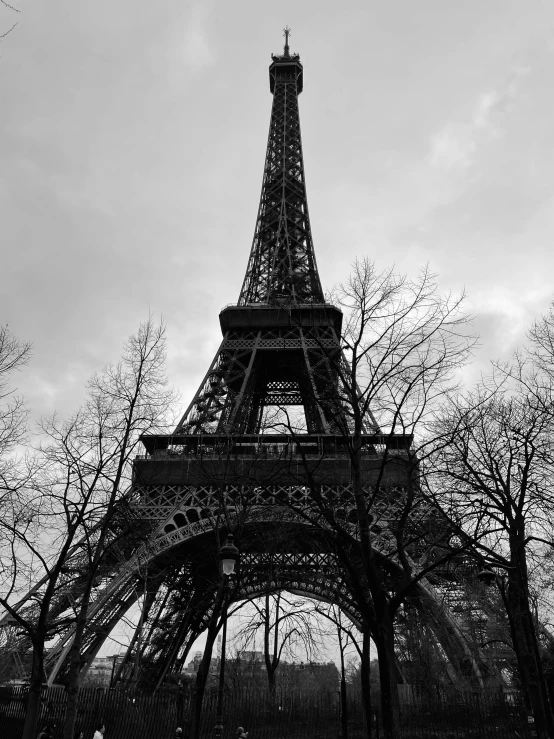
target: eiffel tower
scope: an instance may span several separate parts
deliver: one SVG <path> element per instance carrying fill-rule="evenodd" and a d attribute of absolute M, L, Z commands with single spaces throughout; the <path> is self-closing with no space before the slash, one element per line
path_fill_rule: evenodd
<path fill-rule="evenodd" d="M 219 316 L 223 341 L 201 385 L 176 430 L 176 434 L 260 434 L 265 408 L 279 406 L 302 406 L 309 434 L 328 434 L 335 430 L 336 422 L 326 410 L 324 401 L 337 390 L 337 382 L 333 368 L 333 355 L 340 352 L 341 311 L 325 301 L 315 259 L 307 201 L 298 106 L 298 96 L 303 90 L 303 70 L 298 54 L 290 54 L 287 28 L 284 54 L 272 57 L 269 73 L 273 102 L 262 189 L 253 242 L 245 277 L 237 304 L 224 309 Z"/>
<path fill-rule="evenodd" d="M 308 508 L 314 504 L 300 468 L 307 463 L 311 476 L 343 501 L 350 492 L 349 463 L 345 453 L 350 425 L 337 378 L 337 365 L 349 371 L 341 352 L 342 311 L 325 300 L 316 264 L 307 201 L 298 102 L 303 86 L 303 68 L 298 54 L 289 52 L 289 29 L 285 29 L 284 53 L 273 56 L 268 75 L 273 100 L 261 195 L 251 252 L 237 304 L 222 309 L 219 318 L 223 339 L 196 393 L 172 435 L 143 436 L 146 455 L 134 461 L 133 488 L 123 500 L 120 515 L 132 519 L 148 536 L 139 543 L 123 540 L 116 545 L 93 594 L 82 652 L 82 673 L 86 671 L 115 626 L 141 598 L 141 619 L 113 681 L 139 680 L 152 691 L 161 687 L 169 674 L 181 672 L 195 639 L 203 632 L 214 610 L 218 578 L 216 530 L 221 536 L 238 526 L 241 530 L 240 570 L 232 596 L 236 602 L 270 591 L 287 590 L 337 604 L 362 629 L 363 621 L 348 577 L 321 536 L 293 513 L 284 501 Z M 472 653 L 463 628 L 436 587 L 426 581 L 421 583 L 418 598 L 426 603 L 426 616 L 453 670 L 477 684 L 481 681 L 477 659 Z M 44 659 L 48 683 L 63 682 L 68 667 L 67 658 L 74 626 L 60 621 L 57 640 Z M 385 560 L 390 550 L 386 505 L 373 522 L 374 545 Z M 363 433 L 372 457 L 384 441 L 375 418 L 368 417 Z M 70 602 L 78 602 L 79 594 L 74 585 L 58 595 L 52 615 L 63 614 Z M 79 551 L 69 554 L 67 570 L 79 569 Z M 388 445 L 404 446 L 405 437 L 387 438 Z M 22 609 L 31 607 L 33 590 L 19 605 Z M 300 427 L 291 432 L 291 414 L 295 413 Z"/>

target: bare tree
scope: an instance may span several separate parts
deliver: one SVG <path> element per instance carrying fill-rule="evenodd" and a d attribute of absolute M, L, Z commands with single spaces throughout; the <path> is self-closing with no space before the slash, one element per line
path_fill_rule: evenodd
<path fill-rule="evenodd" d="M 17 390 L 14 386 L 14 375 L 26 365 L 30 358 L 30 344 L 21 341 L 11 333 L 8 326 L 1 326 L 0 331 L 0 522 L 16 519 L 28 520 L 28 513 L 25 509 L 25 498 L 24 491 L 33 467 L 23 453 L 27 432 L 28 410 L 22 397 L 16 394 Z M 10 536 L 3 536 L 0 531 L 0 576 L 1 594 L 11 595 L 16 589 L 17 585 L 13 566 L 19 555 L 15 543 Z M 0 676 L 2 668 L 3 656 L 7 654 L 11 643 L 15 637 L 13 627 L 7 624 L 4 629 L 0 628 Z M 19 570 L 24 569 L 21 563 Z"/>
<path fill-rule="evenodd" d="M 547 387 L 551 398 L 552 383 L 554 382 L 554 303 L 552 303 L 547 313 L 543 316 L 534 322 L 529 333 L 530 344 L 527 348 L 527 354 L 538 374 L 533 375 L 535 381 L 542 375 L 542 382 L 538 382 L 539 387 Z M 548 383 L 544 382 L 548 378 Z"/>
<path fill-rule="evenodd" d="M 529 570 L 530 556 L 541 556 L 554 545 L 552 525 L 554 460 L 552 443 L 554 423 L 549 397 L 551 390 L 548 367 L 541 349 L 535 355 L 539 362 L 527 370 L 527 361 L 518 356 L 512 366 L 497 367 L 492 381 L 450 401 L 436 421 L 436 436 L 441 435 L 441 442 L 428 460 L 426 480 L 435 499 L 460 531 L 471 540 L 489 567 L 482 577 L 499 588 L 507 613 L 520 677 L 529 710 L 533 712 L 539 737 L 554 735 L 554 722 L 541 657 L 539 625 L 534 610 Z"/>
<path fill-rule="evenodd" d="M 370 635 L 367 629 L 360 633 L 335 604 L 326 606 L 321 604 L 317 606 L 317 612 L 332 624 L 332 629 L 338 640 L 341 669 L 341 726 L 343 737 L 347 736 L 348 731 L 347 720 L 347 683 L 353 683 L 354 674 L 359 678 L 359 687 L 366 717 L 368 736 L 371 739 L 373 724 L 373 711 L 371 691 L 370 687 L 371 673 L 370 651 L 371 641 Z M 353 668 L 353 657 L 348 658 L 349 646 L 354 648 L 359 657 L 358 668 Z"/>
<path fill-rule="evenodd" d="M 0 0 L 1 4 L 7 9 L 15 13 L 19 13 L 21 11 L 10 4 L 5 0 Z M 1 33 L 0 34 L 0 39 L 5 38 L 18 24 L 18 22 L 14 22 L 9 29 Z"/>
<path fill-rule="evenodd" d="M 453 556 L 446 517 L 431 510 L 420 493 L 419 479 L 422 465 L 431 447 L 429 436 L 434 415 L 448 396 L 456 393 L 459 384 L 457 370 L 468 361 L 474 341 L 468 329 L 469 318 L 462 310 L 463 296 L 440 295 L 433 275 L 424 269 L 414 281 L 389 271 L 378 273 L 370 261 L 356 262 L 350 280 L 335 291 L 333 299 L 346 315 L 342 339 L 342 355 L 328 351 L 328 358 L 338 378 L 339 394 L 328 393 L 316 399 L 343 439 L 343 450 L 347 457 L 351 499 L 326 492 L 324 482 L 306 458 L 304 469 L 314 506 L 312 512 L 298 511 L 332 535 L 329 540 L 349 578 L 365 627 L 374 639 L 379 657 L 383 724 L 386 739 L 396 739 L 399 734 L 399 706 L 394 647 L 394 620 L 397 609 L 427 574 Z M 394 566 L 394 576 L 383 567 L 382 548 L 388 549 L 387 558 Z"/>
<path fill-rule="evenodd" d="M 260 632 L 268 681 L 268 688 L 271 694 L 275 694 L 277 683 L 277 671 L 282 661 L 287 658 L 293 660 L 297 657 L 299 650 L 309 661 L 319 653 L 318 640 L 320 633 L 320 625 L 316 617 L 317 611 L 311 602 L 299 600 L 283 591 L 273 593 L 268 590 L 262 599 L 254 599 L 251 603 L 251 607 L 241 612 L 240 639 L 240 649 L 243 650 L 255 644 Z"/>
<path fill-rule="evenodd" d="M 14 374 L 27 365 L 30 359 L 31 349 L 30 344 L 19 340 L 11 332 L 7 326 L 0 326 L 0 512 L 3 504 L 9 504 L 11 497 L 21 485 L 22 481 L 21 459 L 14 455 L 18 447 L 24 443 L 27 432 L 28 410 L 22 397 L 15 394 L 15 389 L 12 385 Z"/>
<path fill-rule="evenodd" d="M 356 638 L 353 633 L 353 625 L 345 619 L 340 609 L 335 604 L 326 607 L 321 605 L 317 605 L 317 612 L 329 620 L 332 625 L 332 633 L 336 638 L 338 643 L 340 664 L 340 714 L 341 732 L 343 739 L 347 739 L 348 735 L 347 671 L 348 667 L 348 647 L 353 645 L 362 659 L 362 651 Z"/>
<path fill-rule="evenodd" d="M 23 739 L 34 739 L 39 712 L 41 687 L 44 675 L 44 644 L 63 623 L 71 622 L 74 631 L 70 650 L 64 737 L 73 737 L 80 675 L 80 651 L 87 625 L 87 616 L 92 594 L 109 571 L 108 563 L 119 538 L 126 533 L 121 522 L 114 525 L 124 503 L 124 495 L 130 480 L 131 462 L 143 433 L 166 429 L 167 413 L 176 396 L 167 386 L 164 373 L 165 351 L 165 327 L 150 318 L 126 344 L 124 355 L 118 364 L 108 366 L 89 380 L 87 399 L 83 407 L 66 421 L 54 416 L 41 423 L 42 439 L 38 452 L 39 468 L 26 492 L 26 505 L 2 523 L 13 553 L 5 580 L 9 586 L 0 601 L 16 624 L 28 635 L 33 647 L 29 700 Z M 32 578 L 36 584 L 31 601 L 20 602 L 22 578 Z"/>
<path fill-rule="evenodd" d="M 227 610 L 230 598 L 230 594 L 222 577 L 218 577 L 218 580 L 214 604 L 208 623 L 206 631 L 206 641 L 194 684 L 188 735 L 193 739 L 198 739 L 200 732 L 200 725 L 204 695 L 209 673 L 215 641 L 219 632 L 227 618 Z M 218 529 L 215 529 L 216 541 L 219 541 Z"/>

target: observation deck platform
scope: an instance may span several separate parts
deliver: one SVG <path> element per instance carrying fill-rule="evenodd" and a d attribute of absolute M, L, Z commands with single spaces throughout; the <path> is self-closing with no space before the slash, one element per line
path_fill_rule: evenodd
<path fill-rule="evenodd" d="M 134 480 L 141 485 L 306 485 L 314 483 L 324 485 L 349 485 L 352 478 L 352 464 L 348 446 L 353 440 L 340 435 L 303 435 L 293 436 L 275 434 L 232 436 L 215 435 L 141 436 L 147 454 L 134 460 Z M 406 454 L 413 437 L 406 435 L 385 435 L 367 434 L 362 437 L 361 468 L 364 484 L 372 485 L 382 478 L 389 485 L 404 485 L 410 464 Z"/>
<path fill-rule="evenodd" d="M 222 333 L 232 329 L 259 329 L 332 326 L 339 337 L 341 333 L 343 315 L 341 310 L 332 304 L 321 304 L 271 305 L 260 303 L 253 303 L 244 305 L 228 305 L 218 314 Z"/>

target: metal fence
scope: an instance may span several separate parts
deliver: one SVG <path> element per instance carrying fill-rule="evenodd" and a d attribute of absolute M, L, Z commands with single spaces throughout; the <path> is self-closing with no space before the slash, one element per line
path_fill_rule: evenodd
<path fill-rule="evenodd" d="M 529 734 L 526 714 L 516 694 L 508 698 L 502 693 L 476 695 L 458 693 L 430 698 L 414 694 L 403 697 L 401 711 L 402 739 L 528 739 Z M 248 729 L 250 739 L 337 739 L 341 737 L 340 706 L 338 693 L 278 693 L 273 697 L 260 690 L 236 690 L 226 694 L 224 739 L 232 739 L 239 725 Z M 134 697 L 119 691 L 89 688 L 80 690 L 77 729 L 83 730 L 85 739 L 91 739 L 98 721 L 106 724 L 105 739 L 172 739 L 178 726 L 182 727 L 186 738 L 190 704 L 190 696 L 179 694 Z M 0 738 L 5 739 L 19 739 L 22 733 L 26 704 L 25 688 L 0 687 Z M 44 691 L 39 727 L 52 726 L 54 739 L 61 737 L 66 701 L 64 689 L 54 688 Z M 347 702 L 348 739 L 366 739 L 368 735 L 363 708 L 359 699 L 353 698 Z M 216 710 L 216 695 L 209 692 L 205 699 L 201 729 L 202 739 L 213 736 Z M 377 739 L 383 738 L 381 718 L 378 709 L 372 721 L 371 736 Z"/>

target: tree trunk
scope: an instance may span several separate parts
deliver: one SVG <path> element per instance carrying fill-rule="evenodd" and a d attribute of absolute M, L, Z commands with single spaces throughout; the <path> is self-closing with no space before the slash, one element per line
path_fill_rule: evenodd
<path fill-rule="evenodd" d="M 340 694 L 341 720 L 341 727 L 342 739 L 348 739 L 348 724 L 347 701 L 345 670 L 344 659 L 344 650 L 341 643 L 340 646 L 341 671 Z"/>
<path fill-rule="evenodd" d="M 529 626 L 530 643 L 531 651 L 535 657 L 534 663 L 535 663 L 537 670 L 542 703 L 544 707 L 545 717 L 545 726 L 548 737 L 554 737 L 554 705 L 551 699 L 542 658 L 537 630 L 537 621 L 531 610 L 529 599 L 526 600 L 527 608 L 526 616 Z"/>
<path fill-rule="evenodd" d="M 225 585 L 222 580 L 218 586 L 213 610 L 206 633 L 206 642 L 202 659 L 197 674 L 193 693 L 190 706 L 189 735 L 189 739 L 198 739 L 200 735 L 200 725 L 202 710 L 203 700 L 211 662 L 213 647 L 217 636 L 218 628 L 218 619 L 223 610 L 223 605 L 225 597 Z"/>
<path fill-rule="evenodd" d="M 278 594 L 276 602 L 275 627 L 273 640 L 273 644 L 270 645 L 271 630 L 270 617 L 270 595 L 268 591 L 265 597 L 264 636 L 264 658 L 268 680 L 268 690 L 272 700 L 275 700 L 276 694 L 276 671 L 279 664 L 278 653 L 279 617 L 279 612 L 281 593 Z"/>
<path fill-rule="evenodd" d="M 376 619 L 376 628 L 373 636 L 377 648 L 380 674 L 382 723 L 385 739 L 400 739 L 399 719 L 399 701 L 396 674 L 396 660 L 394 650 L 394 619 L 389 607 L 389 597 L 383 582 L 383 578 L 375 561 L 371 543 L 369 514 L 363 484 L 361 462 L 361 419 L 356 424 L 356 430 L 353 440 L 353 451 L 351 455 L 351 479 L 356 504 L 360 543 L 364 572 L 372 598 Z"/>
<path fill-rule="evenodd" d="M 77 719 L 77 711 L 79 704 L 79 691 L 81 660 L 81 647 L 86 620 L 86 616 L 79 614 L 75 629 L 75 633 L 69 654 L 69 670 L 67 678 L 66 692 L 65 717 L 63 729 L 63 739 L 72 739 L 75 734 L 75 723 Z"/>
<path fill-rule="evenodd" d="M 268 682 L 268 688 L 270 696 L 274 698 L 276 694 L 276 679 L 275 670 L 271 667 L 267 670 Z"/>
<path fill-rule="evenodd" d="M 345 664 L 344 656 L 345 648 L 342 637 L 342 630 L 340 618 L 340 612 L 337 627 L 337 633 L 340 656 L 340 663 L 341 667 L 340 678 L 340 719 L 342 739 L 348 739 L 348 720 L 347 697 L 346 685 Z"/>
<path fill-rule="evenodd" d="M 33 649 L 31 674 L 22 739 L 35 739 L 38 732 L 38 724 L 40 712 L 42 684 L 44 677 L 44 665 L 43 645 L 34 644 Z"/>
<path fill-rule="evenodd" d="M 369 630 L 367 626 L 365 626 L 363 633 L 361 668 L 360 678 L 361 676 L 362 701 L 366 718 L 367 730 L 368 739 L 371 739 L 373 734 L 373 716 L 371 694 L 370 669 L 370 649 L 371 639 Z"/>
<path fill-rule="evenodd" d="M 76 621 L 75 632 L 69 654 L 69 668 L 66 689 L 66 707 L 64 724 L 63 739 L 73 739 L 75 732 L 75 725 L 77 717 L 80 682 L 80 674 L 81 662 L 80 653 L 86 624 L 88 608 L 88 593 L 86 590 L 84 596 L 85 601 L 81 606 Z"/>
<path fill-rule="evenodd" d="M 539 647 L 536 627 L 530 605 L 526 556 L 525 528 L 522 520 L 516 520 L 514 530 L 510 538 L 510 556 L 512 566 L 508 572 L 505 600 L 510 621 L 513 645 L 526 698 L 527 708 L 533 715 L 535 727 L 539 739 L 549 739 L 554 736 L 554 719 L 547 688 Z"/>
<path fill-rule="evenodd" d="M 206 643 L 202 659 L 197 673 L 191 705 L 191 709 L 189 739 L 198 739 L 200 735 L 200 725 L 202 710 L 203 700 L 210 667 L 213 649 L 217 634 L 217 619 L 215 618 L 208 628 Z"/>
<path fill-rule="evenodd" d="M 385 739 L 399 739 L 400 735 L 399 723 L 400 715 L 399 699 L 396 672 L 396 667 L 394 647 L 394 635 L 392 619 L 386 608 L 378 618 L 378 624 L 374 638 L 377 648 L 379 664 L 381 696 L 382 722 Z"/>
<path fill-rule="evenodd" d="M 527 707 L 533 714 L 535 727 L 539 739 L 548 739 L 554 736 L 554 729 L 551 708 L 541 663 L 534 644 L 536 637 L 534 630 L 533 618 L 525 593 L 523 584 L 518 577 L 511 574 L 507 591 L 507 603 L 510 610 L 513 634 L 514 650 L 516 654 L 520 676 L 526 699 Z"/>

